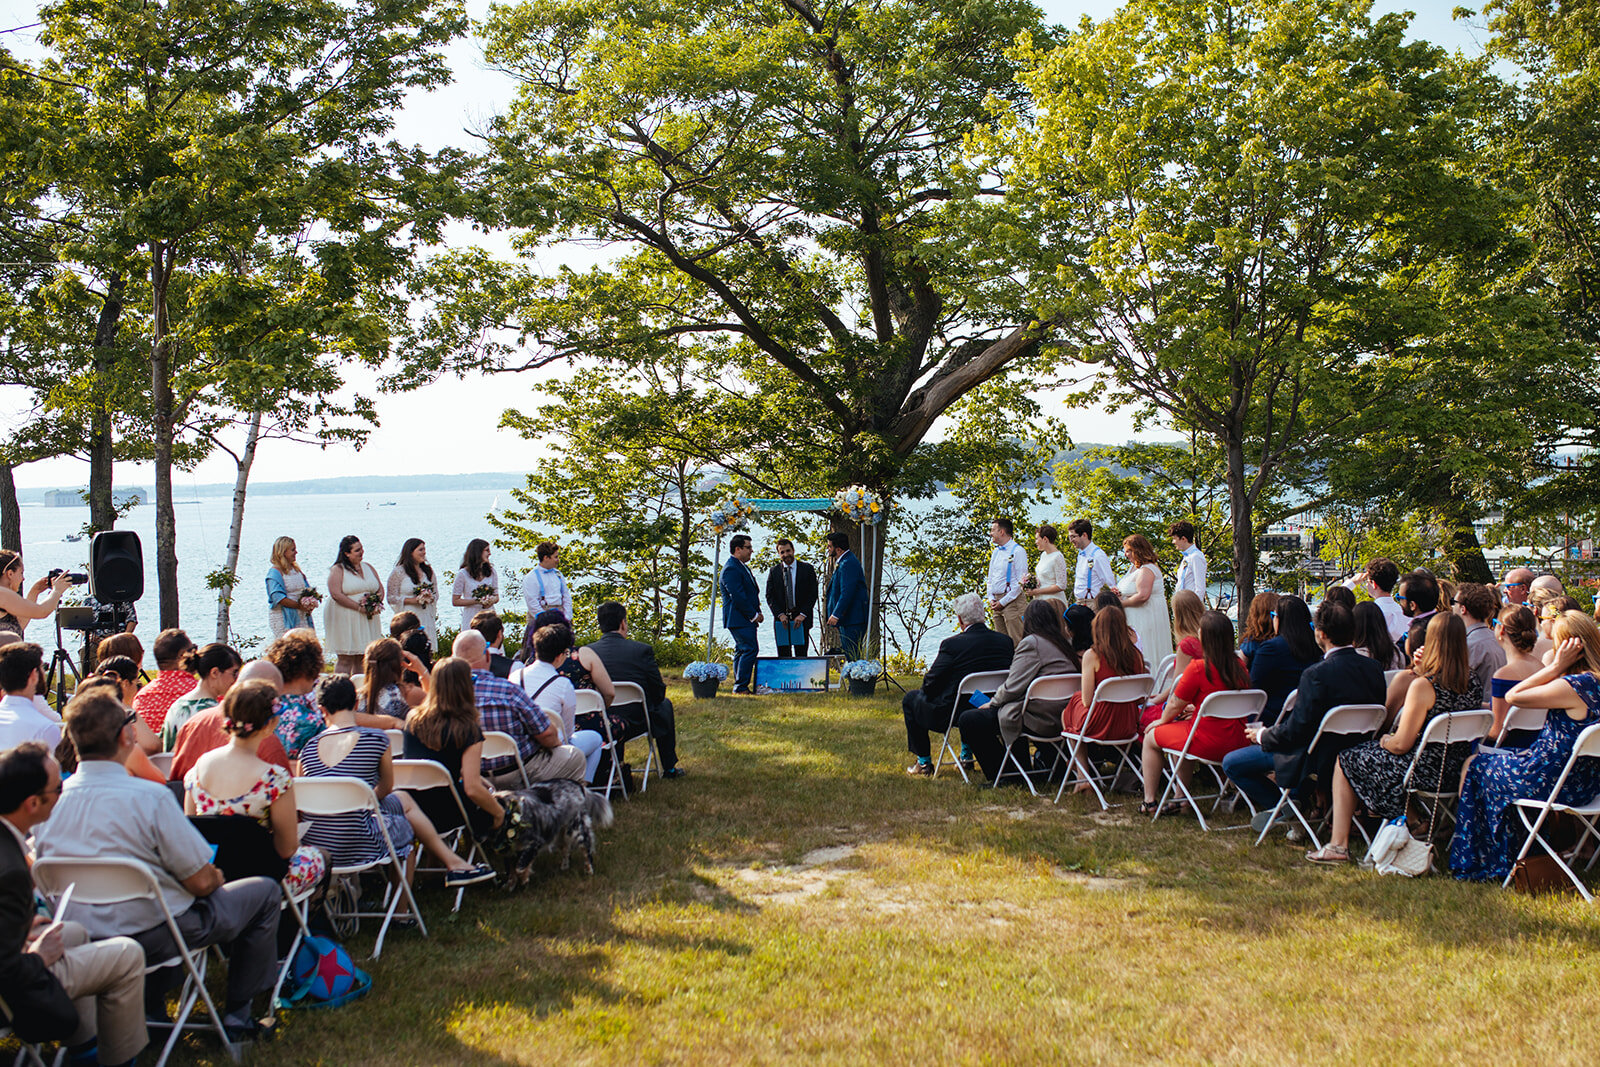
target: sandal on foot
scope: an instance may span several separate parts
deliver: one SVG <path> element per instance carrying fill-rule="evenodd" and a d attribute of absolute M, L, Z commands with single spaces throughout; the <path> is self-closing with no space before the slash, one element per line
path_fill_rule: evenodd
<path fill-rule="evenodd" d="M 1348 848 L 1328 844 L 1317 850 L 1307 852 L 1305 857 L 1308 862 L 1326 865 L 1336 865 L 1350 862 L 1351 858 Z"/>
<path fill-rule="evenodd" d="M 1139 815 L 1154 815 L 1158 807 L 1158 803 L 1153 801 L 1145 801 L 1140 804 L 1138 811 Z"/>
<path fill-rule="evenodd" d="M 1162 817 L 1172 817 L 1182 815 L 1186 813 L 1190 810 L 1188 804 L 1182 801 L 1174 800 L 1167 803 L 1161 810 Z"/>

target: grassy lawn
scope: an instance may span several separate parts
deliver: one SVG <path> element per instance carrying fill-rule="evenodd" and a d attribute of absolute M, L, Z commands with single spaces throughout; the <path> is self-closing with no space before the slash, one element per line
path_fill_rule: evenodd
<path fill-rule="evenodd" d="M 1600 1050 L 1592 1006 L 1600 1003 L 1600 917 L 1577 897 L 1535 899 L 1437 877 L 1414 881 L 1311 867 L 1278 835 L 1256 850 L 1241 829 L 1201 834 L 1191 818 L 1146 822 L 1069 797 L 1058 807 L 1023 792 L 907 778 L 897 693 L 866 701 L 835 697 L 695 700 L 675 688 L 685 780 L 654 784 L 642 799 L 619 804 L 617 826 L 603 834 L 595 877 L 557 870 L 548 856 L 523 894 L 473 890 L 454 922 L 440 889 L 422 895 L 432 935 L 391 934 L 369 998 L 341 1010 L 287 1013 L 275 1040 L 249 1054 L 253 1063 L 1015 1062 L 1596 1062 Z M 191 1037 L 174 1061 L 226 1063 L 214 1042 Z M 350 944 L 358 958 L 371 949 L 372 923 Z"/>

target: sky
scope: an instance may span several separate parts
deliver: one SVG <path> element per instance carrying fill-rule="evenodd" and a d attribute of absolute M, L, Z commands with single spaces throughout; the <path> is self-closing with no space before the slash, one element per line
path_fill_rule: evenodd
<path fill-rule="evenodd" d="M 351 387 L 375 397 L 380 421 L 360 451 L 346 445 L 327 449 L 276 441 L 262 444 L 252 474 L 252 482 L 296 481 L 303 478 L 385 474 L 425 474 L 526 469 L 543 449 L 496 425 L 504 407 L 535 407 L 540 378 L 558 371 L 548 370 L 493 378 L 443 379 L 409 393 L 377 394 L 375 374 L 350 374 Z M 449 146 L 474 147 L 471 130 L 481 129 L 513 99 L 514 82 L 486 66 L 478 43 L 470 38 L 456 41 L 448 51 L 454 82 L 430 93 L 414 92 L 397 117 L 394 138 L 433 149 Z M 1378 0 L 1374 12 L 1413 11 L 1412 35 L 1472 54 L 1481 51 L 1482 24 L 1452 20 L 1453 0 L 1407 4 Z M 1071 412 L 1066 424 L 1078 442 L 1122 442 L 1136 437 L 1169 437 L 1158 430 L 1135 435 L 1130 414 L 1083 409 Z M 21 58 L 37 48 L 28 25 L 36 21 L 37 0 L 0 0 L 0 41 Z M 14 472 L 19 488 L 82 486 L 87 477 L 87 466 L 79 460 L 59 459 L 25 465 Z M 1110 0 L 1041 0 L 1046 16 L 1071 27 L 1085 14 L 1100 20 L 1119 6 Z M 233 460 L 219 453 L 183 479 L 190 484 L 234 481 Z M 118 464 L 114 483 L 124 486 L 152 484 L 153 475 L 148 465 Z M 545 252 L 537 262 L 544 271 L 558 267 L 565 256 L 590 258 L 581 250 L 559 249 Z M 0 424 L 17 418 L 18 399 L 0 390 Z M 485 237 L 460 226 L 450 234 L 452 243 L 485 242 Z M 476 20 L 487 14 L 490 0 L 465 0 L 469 15 Z M 488 238 L 488 247 L 504 251 L 504 241 Z"/>

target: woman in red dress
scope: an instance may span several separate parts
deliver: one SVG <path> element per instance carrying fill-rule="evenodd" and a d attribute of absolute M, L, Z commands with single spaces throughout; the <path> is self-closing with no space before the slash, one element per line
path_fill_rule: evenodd
<path fill-rule="evenodd" d="M 1189 753 L 1208 760 L 1217 760 L 1246 744 L 1243 719 L 1195 719 L 1195 712 L 1206 697 L 1215 692 L 1249 687 L 1249 677 L 1243 660 L 1235 650 L 1233 623 L 1220 611 L 1210 610 L 1202 615 L 1199 638 L 1201 657 L 1192 661 L 1180 678 L 1158 721 L 1146 731 L 1142 756 L 1146 799 L 1140 810 L 1143 815 L 1155 812 L 1163 762 L 1162 748 L 1181 749 L 1192 732 Z M 1186 761 L 1177 771 L 1185 786 L 1193 765 Z M 1173 814 L 1183 809 L 1181 802 L 1173 801 Z"/>
<path fill-rule="evenodd" d="M 1135 701 L 1106 704 L 1099 708 L 1092 723 L 1086 722 L 1097 686 L 1114 678 L 1144 673 L 1146 669 L 1144 658 L 1132 641 L 1124 612 L 1120 607 L 1107 606 L 1094 615 L 1091 629 L 1093 645 L 1083 653 L 1081 668 L 1081 691 L 1072 695 L 1063 711 L 1063 730 L 1096 738 L 1125 739 L 1138 735 L 1142 701 Z M 1080 751 L 1077 762 L 1078 784 L 1073 792 L 1089 791 L 1088 771 Z"/>

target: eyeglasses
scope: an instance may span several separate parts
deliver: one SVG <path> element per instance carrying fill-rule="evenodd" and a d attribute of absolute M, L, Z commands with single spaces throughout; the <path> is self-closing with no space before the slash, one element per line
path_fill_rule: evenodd
<path fill-rule="evenodd" d="M 1509 589 L 1519 587 L 1524 587 L 1529 585 L 1529 583 L 1524 581 L 1518 581 L 1520 582 L 1501 583 L 1501 589 Z"/>
<path fill-rule="evenodd" d="M 1403 602 L 1411 603 L 1413 598 L 1405 595 L 1396 593 L 1391 598 L 1398 602 L 1404 601 Z"/>
<path fill-rule="evenodd" d="M 124 728 L 133 724 L 137 721 L 138 713 L 133 710 L 127 710 L 123 724 Z"/>

